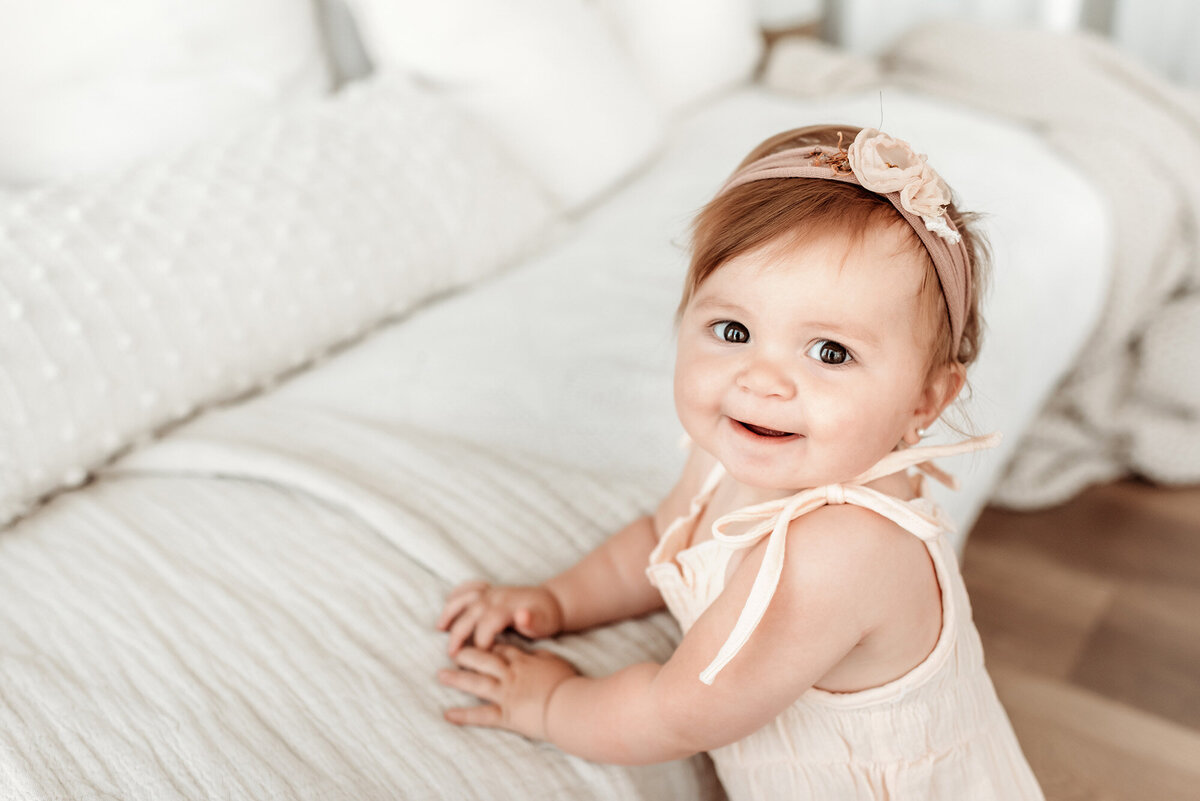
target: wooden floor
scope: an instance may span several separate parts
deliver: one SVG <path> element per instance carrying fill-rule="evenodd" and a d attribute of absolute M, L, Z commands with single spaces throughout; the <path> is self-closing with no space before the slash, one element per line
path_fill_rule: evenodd
<path fill-rule="evenodd" d="M 1167 801 L 1200 799 L 1200 488 L 1160 489 L 1133 480 L 1090 489 L 1066 505 L 1042 512 L 1020 513 L 987 508 L 969 536 L 963 560 L 963 570 L 991 673 L 1026 754 L 1050 801 Z"/>

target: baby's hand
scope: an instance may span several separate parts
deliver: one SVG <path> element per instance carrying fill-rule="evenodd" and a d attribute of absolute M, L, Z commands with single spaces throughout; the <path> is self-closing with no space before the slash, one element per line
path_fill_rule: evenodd
<path fill-rule="evenodd" d="M 494 586 L 482 581 L 473 581 L 461 585 L 453 590 L 437 623 L 437 629 L 450 632 L 448 652 L 452 658 L 472 636 L 476 646 L 485 650 L 491 648 L 497 634 L 511 625 L 519 633 L 532 639 L 554 636 L 562 629 L 562 612 L 557 600 L 546 588 L 538 586 Z"/>
<path fill-rule="evenodd" d="M 462 649 L 455 659 L 459 669 L 440 670 L 437 677 L 442 684 L 472 694 L 489 703 L 475 706 L 448 709 L 444 714 L 446 720 L 454 724 L 504 728 L 535 739 L 546 740 L 545 711 L 554 690 L 565 681 L 580 674 L 568 662 L 546 651 L 525 652 L 514 646 L 497 643 L 491 652 L 469 647 Z"/>

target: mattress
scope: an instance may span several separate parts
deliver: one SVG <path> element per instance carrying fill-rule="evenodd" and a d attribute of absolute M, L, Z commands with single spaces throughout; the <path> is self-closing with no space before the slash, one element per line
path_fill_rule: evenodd
<path fill-rule="evenodd" d="M 721 798 L 707 758 L 636 768 L 595 765 L 503 731 L 453 728 L 440 712 L 467 699 L 433 680 L 445 664 L 445 636 L 432 628 L 447 590 L 468 577 L 531 583 L 566 567 L 630 518 L 652 510 L 684 461 L 671 397 L 672 321 L 683 274 L 688 221 L 750 147 L 777 130 L 823 120 L 878 125 L 879 97 L 873 94 L 800 101 L 746 88 L 699 109 L 677 126 L 665 151 L 641 174 L 557 230 L 528 262 L 411 313 L 260 396 L 209 412 L 105 469 L 94 484 L 62 495 L 0 538 L 0 790 L 4 798 L 462 798 Z M 886 129 L 926 148 L 968 208 L 985 210 L 998 270 L 986 306 L 988 337 L 966 409 L 974 432 L 1002 431 L 1008 436 L 999 450 L 945 462 L 963 489 L 937 496 L 967 531 L 1009 454 L 1094 324 L 1107 286 L 1106 212 L 1092 189 L 1032 135 L 1001 121 L 896 91 L 885 98 Z M 668 615 L 661 613 L 545 644 L 595 676 L 639 660 L 665 660 L 679 635 Z"/>

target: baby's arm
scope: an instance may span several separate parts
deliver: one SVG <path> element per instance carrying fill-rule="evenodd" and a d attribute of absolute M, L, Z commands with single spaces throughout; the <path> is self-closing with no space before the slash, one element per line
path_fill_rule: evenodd
<path fill-rule="evenodd" d="M 839 662 L 878 624 L 882 600 L 875 589 L 888 569 L 888 552 L 874 547 L 874 540 L 890 523 L 856 507 L 833 507 L 810 513 L 789 532 L 784 570 L 774 597 L 754 634 L 709 687 L 697 677 L 714 657 L 737 620 L 761 564 L 763 545 L 758 545 L 736 569 L 726 589 L 692 627 L 666 665 L 639 663 L 600 679 L 577 676 L 564 662 L 543 652 L 530 654 L 507 648 L 497 655 L 467 648 L 459 665 L 468 669 L 443 672 L 442 682 L 469 691 L 492 703 L 446 712 L 451 722 L 507 728 L 550 741 L 566 751 L 598 762 L 647 763 L 676 759 L 734 742 L 763 727 Z"/>
<path fill-rule="evenodd" d="M 496 586 L 480 581 L 468 582 L 452 591 L 436 627 L 450 632 L 448 651 L 453 657 L 469 640 L 483 650 L 491 647 L 497 634 L 511 625 L 520 633 L 531 638 L 551 636 L 646 614 L 663 607 L 662 597 L 646 578 L 645 568 L 662 529 L 677 516 L 682 515 L 712 462 L 712 457 L 693 448 L 677 486 L 667 495 L 654 516 L 642 516 L 620 530 L 572 567 L 540 585 L 521 587 Z"/>

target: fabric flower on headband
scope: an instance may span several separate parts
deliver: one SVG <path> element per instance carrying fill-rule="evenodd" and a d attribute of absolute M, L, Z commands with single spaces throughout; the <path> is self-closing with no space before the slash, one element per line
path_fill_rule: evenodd
<path fill-rule="evenodd" d="M 900 205 L 907 211 L 920 217 L 926 228 L 951 243 L 958 243 L 962 237 L 950 228 L 944 217 L 945 207 L 951 200 L 949 187 L 933 169 L 927 165 L 925 156 L 915 152 L 908 143 L 870 128 L 865 128 L 858 133 L 847 152 L 851 168 L 860 185 L 871 191 L 882 194 L 896 192 L 900 193 Z"/>

